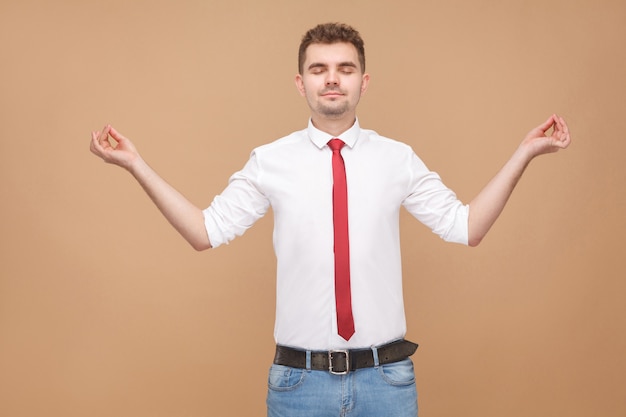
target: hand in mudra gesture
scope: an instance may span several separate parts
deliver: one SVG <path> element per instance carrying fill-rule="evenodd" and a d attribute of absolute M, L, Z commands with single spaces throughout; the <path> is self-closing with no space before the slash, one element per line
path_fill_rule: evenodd
<path fill-rule="evenodd" d="M 137 150 L 131 141 L 122 135 L 109 125 L 106 125 L 102 131 L 93 131 L 90 147 L 91 152 L 98 156 L 105 162 L 117 165 L 126 169 L 130 169 L 133 164 L 139 157 Z"/>
<path fill-rule="evenodd" d="M 526 150 L 531 158 L 548 153 L 554 153 L 569 146 L 571 139 L 568 127 L 563 118 L 556 115 L 552 115 L 542 124 L 531 130 L 525 137 L 520 146 Z M 552 129 L 551 134 L 547 133 Z"/>

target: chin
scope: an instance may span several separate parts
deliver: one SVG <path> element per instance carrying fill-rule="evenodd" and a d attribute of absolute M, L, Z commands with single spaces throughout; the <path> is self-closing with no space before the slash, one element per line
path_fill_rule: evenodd
<path fill-rule="evenodd" d="M 316 109 L 318 113 L 327 117 L 333 117 L 337 118 L 342 116 L 346 114 L 349 110 L 347 106 L 331 107 L 325 106 L 321 106 Z"/>

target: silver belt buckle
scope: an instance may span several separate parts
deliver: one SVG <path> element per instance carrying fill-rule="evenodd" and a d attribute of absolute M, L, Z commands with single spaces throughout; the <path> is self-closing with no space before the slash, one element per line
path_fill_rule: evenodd
<path fill-rule="evenodd" d="M 347 375 L 350 369 L 350 365 L 349 350 L 332 350 L 328 352 L 329 362 L 329 372 L 334 375 Z M 335 371 L 334 366 L 333 359 L 335 354 L 343 354 L 345 358 L 345 371 Z"/>

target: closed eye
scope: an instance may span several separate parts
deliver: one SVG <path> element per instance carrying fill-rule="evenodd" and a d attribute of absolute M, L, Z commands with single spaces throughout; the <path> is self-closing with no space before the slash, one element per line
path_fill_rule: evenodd
<path fill-rule="evenodd" d="M 323 64 L 318 64 L 314 63 L 309 66 L 309 72 L 313 74 L 320 74 L 327 70 L 327 66 Z"/>
<path fill-rule="evenodd" d="M 346 74 L 350 74 L 356 72 L 357 70 L 357 65 L 352 62 L 344 62 L 338 65 L 338 67 L 339 71 Z"/>

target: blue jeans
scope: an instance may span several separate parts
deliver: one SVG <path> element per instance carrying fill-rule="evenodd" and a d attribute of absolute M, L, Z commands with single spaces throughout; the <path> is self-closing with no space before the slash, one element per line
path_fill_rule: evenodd
<path fill-rule="evenodd" d="M 267 417 L 417 417 L 417 395 L 414 370 L 412 360 L 408 358 L 399 362 L 368 368 L 358 369 L 345 375 L 334 375 L 327 371 L 301 369 L 278 365 L 272 365 L 269 374 L 267 404 Z"/>

